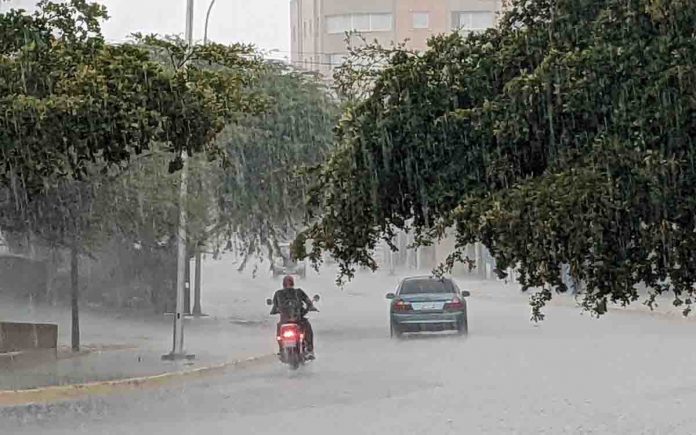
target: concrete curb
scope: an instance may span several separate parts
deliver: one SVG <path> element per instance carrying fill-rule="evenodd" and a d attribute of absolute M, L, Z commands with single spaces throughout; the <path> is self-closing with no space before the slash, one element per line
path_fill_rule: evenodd
<path fill-rule="evenodd" d="M 8 390 L 0 391 L 0 407 L 26 406 L 30 405 L 54 403 L 77 399 L 92 395 L 104 395 L 123 390 L 150 387 L 157 387 L 193 378 L 214 375 L 233 367 L 243 367 L 276 359 L 275 353 L 266 355 L 237 360 L 215 365 L 193 369 L 141 377 L 87 383 L 45 387 L 41 388 L 22 390 Z"/>

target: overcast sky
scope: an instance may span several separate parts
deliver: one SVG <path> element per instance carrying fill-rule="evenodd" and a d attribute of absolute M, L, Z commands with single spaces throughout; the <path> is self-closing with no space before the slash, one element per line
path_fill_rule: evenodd
<path fill-rule="evenodd" d="M 279 50 L 273 57 L 289 57 L 290 44 L 289 39 L 289 0 L 217 0 L 211 15 L 209 30 L 209 38 L 218 42 L 228 43 L 233 42 L 251 42 L 264 51 Z M 135 32 L 184 35 L 186 0 L 96 0 L 108 7 L 111 18 L 104 26 L 104 33 L 109 41 L 122 41 L 131 33 Z M 194 35 L 196 39 L 202 40 L 206 13 L 210 0 L 195 0 Z M 36 3 L 36 0 L 11 0 L 10 3 L 24 7 Z"/>

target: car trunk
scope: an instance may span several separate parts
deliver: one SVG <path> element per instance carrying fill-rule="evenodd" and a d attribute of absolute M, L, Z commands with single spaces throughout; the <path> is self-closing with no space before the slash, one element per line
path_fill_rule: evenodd
<path fill-rule="evenodd" d="M 404 301 L 411 303 L 414 312 L 443 312 L 445 303 L 450 302 L 455 295 L 454 293 L 434 293 L 432 294 L 424 294 L 402 295 L 397 296 Z"/>

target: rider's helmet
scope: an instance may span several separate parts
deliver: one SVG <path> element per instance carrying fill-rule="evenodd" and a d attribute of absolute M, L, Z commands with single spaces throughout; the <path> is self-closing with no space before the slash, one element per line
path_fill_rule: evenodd
<path fill-rule="evenodd" d="M 288 275 L 283 278 L 283 288 L 285 289 L 289 288 L 293 288 L 295 283 L 294 282 L 294 278 L 290 275 Z"/>

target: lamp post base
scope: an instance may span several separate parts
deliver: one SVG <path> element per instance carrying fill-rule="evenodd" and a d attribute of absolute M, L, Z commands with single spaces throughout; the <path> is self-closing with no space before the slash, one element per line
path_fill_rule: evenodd
<path fill-rule="evenodd" d="M 168 354 L 162 355 L 161 359 L 164 361 L 175 361 L 188 360 L 190 361 L 195 359 L 195 355 L 193 354 L 179 353 L 173 353 L 173 352 Z"/>

